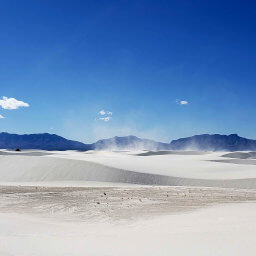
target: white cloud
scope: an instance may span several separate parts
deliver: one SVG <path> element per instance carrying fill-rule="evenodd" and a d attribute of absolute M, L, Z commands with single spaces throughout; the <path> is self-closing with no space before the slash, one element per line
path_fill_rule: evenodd
<path fill-rule="evenodd" d="M 104 109 L 102 110 L 101 110 L 97 113 L 100 115 L 110 115 L 114 114 L 110 111 L 105 111 Z"/>
<path fill-rule="evenodd" d="M 5 117 L 1 115 L 0 114 L 0 119 L 4 119 Z"/>
<path fill-rule="evenodd" d="M 101 110 L 101 112 L 100 110 L 98 114 L 103 115 L 104 115 L 106 114 L 105 110 Z"/>
<path fill-rule="evenodd" d="M 177 98 L 176 103 L 180 105 L 185 105 L 189 104 L 189 102 L 185 100 L 178 100 Z"/>
<path fill-rule="evenodd" d="M 179 104 L 183 105 L 187 105 L 188 103 L 188 101 L 183 100 L 179 102 L 181 103 Z"/>
<path fill-rule="evenodd" d="M 113 117 L 108 116 L 106 117 L 102 117 L 98 119 L 101 120 L 105 122 L 111 121 L 109 120 Z"/>
<path fill-rule="evenodd" d="M 17 109 L 21 107 L 29 107 L 29 104 L 22 101 L 17 100 L 14 98 L 10 98 L 3 96 L 1 100 L 0 98 L 0 106 L 4 109 L 12 110 Z"/>
<path fill-rule="evenodd" d="M 97 119 L 105 122 L 111 121 L 110 120 L 113 118 L 111 117 L 113 113 L 110 111 L 106 111 L 103 109 L 97 113 L 102 116 L 104 116 Z"/>

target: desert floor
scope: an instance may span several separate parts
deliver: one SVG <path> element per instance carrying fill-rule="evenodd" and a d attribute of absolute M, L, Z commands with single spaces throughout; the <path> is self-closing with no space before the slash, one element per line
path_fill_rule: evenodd
<path fill-rule="evenodd" d="M 256 255 L 256 250 L 256 164 L 255 155 L 250 152 L 225 153 L 221 152 L 198 152 L 192 151 L 172 152 L 65 152 L 25 151 L 17 154 L 3 149 L 0 153 L 0 255 L 30 256 L 45 255 L 56 256 L 77 255 L 114 256 L 173 255 L 233 255 Z"/>

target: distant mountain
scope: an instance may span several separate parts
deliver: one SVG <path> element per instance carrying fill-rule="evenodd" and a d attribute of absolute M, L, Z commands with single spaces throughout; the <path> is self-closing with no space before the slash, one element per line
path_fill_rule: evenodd
<path fill-rule="evenodd" d="M 176 140 L 171 141 L 170 145 L 170 149 L 177 150 L 192 150 L 215 151 L 243 151 L 250 150 L 255 151 L 256 149 L 256 140 L 248 139 L 241 137 L 236 134 L 224 135 L 217 134 L 211 135 L 207 134 L 203 134 L 201 135 L 196 135 L 191 137 L 183 138 Z"/>
<path fill-rule="evenodd" d="M 0 149 L 17 149 L 15 148 L 25 149 L 60 150 L 79 150 L 83 151 L 90 150 L 147 150 L 151 151 L 162 150 L 192 150 L 215 151 L 256 151 L 256 140 L 242 138 L 236 134 L 224 135 L 215 134 L 213 135 L 205 134 L 174 140 L 169 143 L 163 143 L 152 140 L 139 138 L 135 136 L 113 137 L 114 138 L 100 140 L 92 144 L 85 144 L 77 141 L 69 140 L 54 134 L 50 134 L 46 133 L 42 134 L 37 134 L 21 135 L 5 133 L 0 133 Z"/>
<path fill-rule="evenodd" d="M 54 150 L 86 150 L 91 149 L 91 145 L 88 145 L 77 141 L 69 140 L 54 134 L 50 134 L 46 133 L 42 134 L 37 134 L 21 135 L 5 133 L 0 133 L 0 148 L 5 149 L 14 149 L 18 148 L 23 149 L 31 149 Z"/>
<path fill-rule="evenodd" d="M 93 144 L 93 148 L 96 150 L 168 150 L 169 148 L 169 144 L 165 143 L 157 142 L 153 140 L 146 139 L 142 139 L 135 136 L 129 135 L 131 136 L 119 137 L 112 137 L 114 138 L 100 140 Z"/>
<path fill-rule="evenodd" d="M 169 144 L 146 139 L 142 139 L 135 136 L 116 137 L 108 139 L 100 140 L 93 144 L 93 148 L 97 150 L 153 150 L 191 150 L 214 151 L 245 151 L 247 150 L 256 151 L 256 140 L 247 139 L 241 137 L 236 134 L 224 135 L 215 134 L 211 135 L 207 134 L 200 135 L 196 135 L 194 136 L 171 141 Z"/>

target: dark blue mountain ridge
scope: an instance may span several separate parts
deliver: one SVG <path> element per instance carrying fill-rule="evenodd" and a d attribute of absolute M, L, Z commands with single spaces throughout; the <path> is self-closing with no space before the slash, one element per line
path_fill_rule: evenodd
<path fill-rule="evenodd" d="M 4 133 L 0 133 L 0 149 L 17 149 L 15 148 L 25 149 L 60 150 L 78 150 L 85 151 L 94 149 L 97 150 L 168 150 L 192 150 L 215 151 L 256 151 L 256 140 L 249 139 L 241 137 L 236 134 L 225 135 L 215 134 L 207 134 L 197 135 L 185 138 L 174 140 L 169 143 L 163 143 L 152 140 L 139 138 L 132 135 L 121 137 L 116 137 L 100 140 L 92 144 L 85 144 L 81 142 L 66 139 L 55 134 L 44 133 L 40 134 L 24 134 L 26 135 L 11 134 L 3 132 Z"/>
<path fill-rule="evenodd" d="M 190 137 L 177 139 L 170 142 L 170 148 L 177 150 L 192 150 L 215 151 L 245 151 L 249 150 L 256 151 L 256 140 L 249 139 L 241 137 L 236 134 L 225 135 L 215 134 L 212 135 L 208 134 L 203 134 L 201 135 L 197 135 Z"/>
<path fill-rule="evenodd" d="M 91 145 L 88 145 L 77 141 L 69 140 L 66 139 L 60 136 L 53 134 L 44 133 L 42 134 L 27 134 L 21 135 L 15 134 L 11 134 L 3 132 L 4 133 L 0 133 L 0 148 L 9 149 L 14 149 L 18 148 L 23 149 L 31 149 L 54 150 L 87 150 L 91 149 Z"/>

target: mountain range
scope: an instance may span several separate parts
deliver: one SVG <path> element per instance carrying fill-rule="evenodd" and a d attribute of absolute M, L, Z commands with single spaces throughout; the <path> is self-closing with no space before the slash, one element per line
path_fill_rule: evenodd
<path fill-rule="evenodd" d="M 214 151 L 256 151 L 256 140 L 249 139 L 241 137 L 236 134 L 225 135 L 215 134 L 212 135 L 208 134 L 197 135 L 190 137 L 174 140 L 169 143 L 163 143 L 152 140 L 139 138 L 135 136 L 114 137 L 109 139 L 103 139 L 91 144 L 85 144 L 81 142 L 66 139 L 58 135 L 45 133 L 41 134 L 31 134 L 25 135 L 11 134 L 3 132 L 4 133 L 0 133 L 0 149 L 31 149 L 54 150 L 78 150 L 82 151 L 93 150 L 152 150 L 150 151 L 159 150 L 191 150 Z"/>
<path fill-rule="evenodd" d="M 54 150 L 87 150 L 91 149 L 91 145 L 87 145 L 78 141 L 68 140 L 60 136 L 53 134 L 44 133 L 42 134 L 24 134 L 26 135 L 11 134 L 3 132 L 4 133 L 0 133 L 0 148 L 5 149 L 14 149 L 18 148 L 23 149 L 31 149 Z"/>

